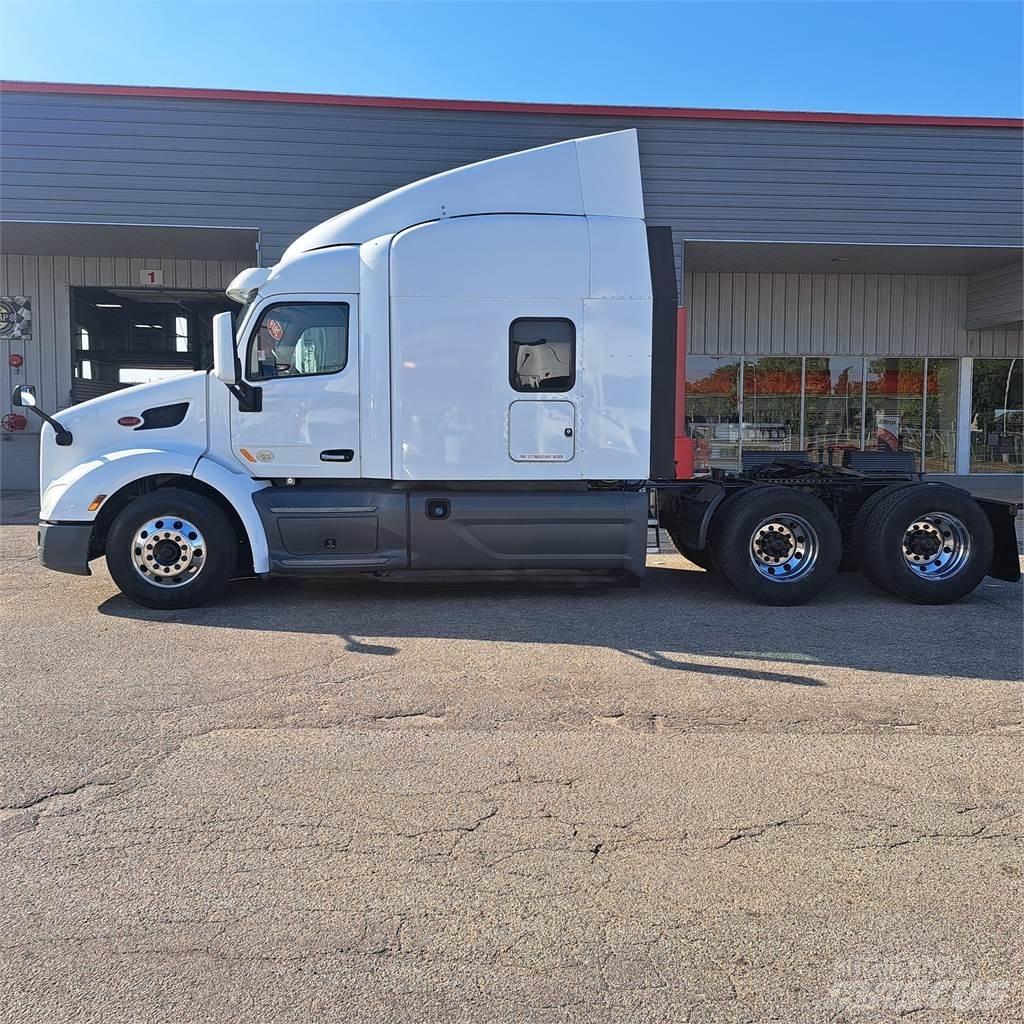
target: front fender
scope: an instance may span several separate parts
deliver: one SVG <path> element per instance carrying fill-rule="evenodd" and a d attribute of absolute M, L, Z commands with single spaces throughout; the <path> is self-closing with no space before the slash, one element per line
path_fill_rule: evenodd
<path fill-rule="evenodd" d="M 136 448 L 106 453 L 77 464 L 49 484 L 41 497 L 40 520 L 47 522 L 92 522 L 100 510 L 89 511 L 89 506 L 99 495 L 110 496 L 132 481 L 151 476 L 167 474 L 191 476 L 202 453 L 202 449 L 171 451 L 147 448 Z"/>
<path fill-rule="evenodd" d="M 215 489 L 228 500 L 238 515 L 246 532 L 253 559 L 253 569 L 256 574 L 265 574 L 270 572 L 269 550 L 265 531 L 252 499 L 252 494 L 271 485 L 264 481 L 258 481 L 247 474 L 235 472 L 205 457 L 198 460 L 194 473 L 195 478 Z"/>

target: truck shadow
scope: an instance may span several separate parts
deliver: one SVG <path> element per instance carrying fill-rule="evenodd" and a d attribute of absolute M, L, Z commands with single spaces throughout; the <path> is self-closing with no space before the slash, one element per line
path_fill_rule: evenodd
<path fill-rule="evenodd" d="M 611 649 L 659 668 L 811 687 L 826 685 L 812 671 L 817 664 L 887 674 L 895 686 L 902 675 L 1020 681 L 1019 596 L 1012 585 L 986 581 L 976 594 L 951 607 L 921 607 L 891 598 L 854 575 L 843 575 L 812 604 L 796 608 L 767 608 L 748 603 L 714 575 L 683 568 L 651 566 L 640 588 L 553 588 L 522 584 L 292 580 L 284 578 L 232 582 L 211 606 L 168 612 L 143 609 L 119 594 L 100 604 L 101 614 L 144 621 L 167 621 L 207 627 L 336 636 L 348 652 L 386 657 L 400 653 L 402 640 L 425 638 L 531 644 L 567 644 Z"/>

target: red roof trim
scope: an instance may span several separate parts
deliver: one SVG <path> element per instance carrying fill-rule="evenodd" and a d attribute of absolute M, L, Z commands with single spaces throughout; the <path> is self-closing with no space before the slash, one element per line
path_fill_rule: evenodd
<path fill-rule="evenodd" d="M 0 81 L 0 92 L 45 93 L 175 99 L 228 100 L 355 107 L 601 116 L 605 117 L 650 118 L 886 125 L 1024 128 L 1024 119 L 1012 118 L 885 114 L 868 114 L 632 106 L 531 103 L 496 101 L 430 99 L 171 87 L 102 85 L 42 82 Z"/>

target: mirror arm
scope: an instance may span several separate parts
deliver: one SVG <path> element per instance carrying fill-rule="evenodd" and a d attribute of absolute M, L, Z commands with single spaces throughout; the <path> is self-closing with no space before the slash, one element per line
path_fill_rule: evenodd
<path fill-rule="evenodd" d="M 70 446 L 73 442 L 73 435 L 54 418 L 35 406 L 25 406 L 54 428 L 56 434 L 55 441 L 58 446 Z"/>
<path fill-rule="evenodd" d="M 239 412 L 262 412 L 262 388 L 250 384 L 243 376 L 241 361 L 232 338 L 232 359 L 233 380 L 229 381 L 221 379 L 230 393 L 237 400 Z M 215 335 L 217 331 L 219 318 L 227 314 L 219 314 L 215 319 Z M 215 336 L 215 345 L 217 341 Z"/>
<path fill-rule="evenodd" d="M 262 388 L 253 386 L 239 376 L 236 383 L 226 385 L 230 393 L 237 399 L 240 412 L 262 412 Z"/>
<path fill-rule="evenodd" d="M 16 387 L 12 396 L 12 404 L 17 407 L 29 409 L 47 423 L 52 426 L 56 434 L 55 441 L 58 446 L 70 446 L 73 442 L 73 435 L 61 423 L 34 404 L 28 404 L 21 397 L 22 387 Z M 30 390 L 27 386 L 25 390 Z"/>

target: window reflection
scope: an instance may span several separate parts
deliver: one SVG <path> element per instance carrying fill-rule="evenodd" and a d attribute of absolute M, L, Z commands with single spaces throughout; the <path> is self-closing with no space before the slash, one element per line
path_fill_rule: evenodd
<path fill-rule="evenodd" d="M 925 426 L 925 471 L 931 473 L 954 473 L 956 469 L 956 448 L 959 360 L 928 358 L 927 362 Z"/>
<path fill-rule="evenodd" d="M 745 362 L 743 381 L 743 445 L 745 450 L 800 450 L 800 403 L 802 372 L 802 358 L 768 356 Z"/>
<path fill-rule="evenodd" d="M 865 447 L 912 452 L 920 459 L 922 418 L 924 399 L 924 383 L 925 361 L 921 359 L 891 358 L 868 359 L 866 380 Z"/>
<path fill-rule="evenodd" d="M 863 359 L 858 357 L 808 357 L 805 361 L 804 448 L 826 461 L 841 463 L 843 450 L 860 450 L 862 442 Z"/>
<path fill-rule="evenodd" d="M 1019 472 L 1024 468 L 1024 359 L 974 359 L 973 372 L 970 437 L 970 473 Z"/>
<path fill-rule="evenodd" d="M 726 469 L 738 467 L 742 450 L 806 450 L 814 460 L 841 465 L 844 451 L 862 449 L 912 452 L 917 470 L 948 475 L 957 472 L 958 417 L 961 360 L 954 358 L 923 358 L 842 356 L 766 357 L 738 361 L 736 357 L 690 356 L 687 361 L 687 425 L 690 436 L 697 441 L 697 463 Z M 975 359 L 972 404 L 970 472 L 1020 472 L 1024 467 L 1024 359 Z"/>
<path fill-rule="evenodd" d="M 689 434 L 696 442 L 698 464 L 722 468 L 739 468 L 739 364 L 737 359 L 700 356 L 688 356 L 686 360 L 686 422 Z"/>

